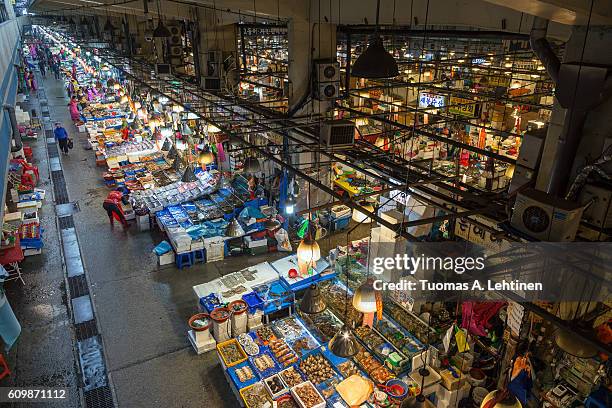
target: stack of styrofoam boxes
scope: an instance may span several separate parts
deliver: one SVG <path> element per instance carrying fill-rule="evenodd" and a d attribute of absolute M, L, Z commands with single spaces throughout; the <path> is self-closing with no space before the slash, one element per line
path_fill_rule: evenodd
<path fill-rule="evenodd" d="M 223 238 L 219 237 L 214 237 L 210 238 L 204 238 L 202 239 L 206 253 L 206 261 L 207 263 L 225 259 L 224 258 L 224 252 L 225 242 Z"/>
<path fill-rule="evenodd" d="M 254 240 L 249 236 L 245 236 L 245 243 L 247 247 L 250 254 L 253 255 L 257 255 L 267 253 L 268 250 L 267 245 L 267 240 L 266 238 L 259 240 Z"/>
<path fill-rule="evenodd" d="M 247 317 L 248 317 L 247 324 L 248 330 L 251 331 L 256 329 L 263 325 L 263 311 L 259 309 L 258 309 L 253 313 L 248 312 Z"/>
<path fill-rule="evenodd" d="M 438 388 L 435 394 L 436 398 L 436 408 L 457 408 L 461 400 L 468 397 L 471 389 L 471 385 L 466 381 L 459 389 L 449 390 L 444 387 L 443 384 L 438 384 Z"/>
<path fill-rule="evenodd" d="M 173 246 L 177 253 L 182 253 L 191 252 L 191 244 L 192 240 L 190 236 L 186 232 L 184 228 L 180 227 L 169 227 L 167 230 L 168 237 Z"/>
<path fill-rule="evenodd" d="M 193 251 L 205 249 L 204 241 L 203 238 L 199 238 L 197 239 L 193 239 L 191 243 L 191 250 Z"/>

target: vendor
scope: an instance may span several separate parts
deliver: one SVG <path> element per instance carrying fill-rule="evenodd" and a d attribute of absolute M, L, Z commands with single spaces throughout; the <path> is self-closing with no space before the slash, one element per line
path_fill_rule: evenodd
<path fill-rule="evenodd" d="M 122 208 L 122 204 L 128 204 L 128 196 L 125 189 L 119 188 L 110 192 L 105 200 L 104 199 L 103 206 L 104 210 L 106 210 L 109 220 L 111 227 L 114 227 L 114 219 L 120 221 L 125 231 L 129 226 L 129 225 L 126 219 Z"/>
<path fill-rule="evenodd" d="M 77 99 L 74 97 L 72 97 L 69 104 L 70 115 L 73 122 L 79 121 L 80 119 L 80 113 L 77 104 Z"/>

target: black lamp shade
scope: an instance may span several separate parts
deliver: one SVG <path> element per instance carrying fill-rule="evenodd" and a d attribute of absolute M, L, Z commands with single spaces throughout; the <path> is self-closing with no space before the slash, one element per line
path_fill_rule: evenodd
<path fill-rule="evenodd" d="M 192 164 L 189 164 L 185 170 L 181 179 L 182 182 L 194 182 L 198 180 L 195 174 L 194 169 Z"/>
<path fill-rule="evenodd" d="M 305 292 L 303 297 L 300 303 L 300 311 L 304 313 L 310 314 L 314 314 L 322 312 L 326 309 L 326 305 L 323 298 L 319 288 L 317 284 L 312 284 Z"/>
<path fill-rule="evenodd" d="M 166 152 L 170 151 L 170 150 L 172 146 L 169 140 L 166 138 L 162 146 L 161 150 Z"/>
<path fill-rule="evenodd" d="M 114 31 L 115 29 L 115 28 L 111 22 L 109 17 L 107 20 L 104 26 L 104 30 L 107 31 Z"/>
<path fill-rule="evenodd" d="M 376 36 L 371 41 L 367 49 L 360 55 L 352 66 L 351 75 L 369 79 L 374 79 L 391 78 L 399 75 L 397 63 L 394 58 L 384 47 L 382 37 Z"/>
<path fill-rule="evenodd" d="M 167 157 L 170 159 L 174 159 L 178 157 L 178 153 L 176 149 L 173 145 L 168 152 L 168 153 Z"/>
<path fill-rule="evenodd" d="M 171 36 L 171 32 L 169 30 L 163 23 L 160 19 L 157 26 L 153 32 L 153 37 L 156 38 L 167 38 Z"/>
<path fill-rule="evenodd" d="M 357 354 L 358 350 L 358 342 L 349 327 L 345 324 L 334 336 L 330 341 L 328 345 L 330 351 L 335 355 L 344 358 L 349 358 Z"/>

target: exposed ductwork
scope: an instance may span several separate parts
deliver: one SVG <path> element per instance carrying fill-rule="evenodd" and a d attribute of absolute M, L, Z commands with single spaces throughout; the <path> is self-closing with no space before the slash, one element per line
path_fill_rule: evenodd
<path fill-rule="evenodd" d="M 570 184 L 573 166 L 583 134 L 584 124 L 588 113 L 596 106 L 609 96 L 610 77 L 606 83 L 607 68 L 603 67 L 583 64 L 583 61 L 561 63 L 546 38 L 548 20 L 536 17 L 531 32 L 530 43 L 533 50 L 540 60 L 555 83 L 556 93 L 555 106 L 563 108 L 553 111 L 552 123 L 562 124 L 562 129 L 558 137 L 555 155 L 546 185 L 545 191 L 560 198 L 565 197 L 567 188 Z M 551 136 L 552 126 L 548 131 L 548 136 Z"/>
<path fill-rule="evenodd" d="M 546 37 L 549 21 L 539 17 L 535 17 L 530 35 L 530 44 L 533 51 L 538 57 L 546 69 L 547 72 L 552 79 L 557 84 L 559 80 L 559 73 L 561 64 Z"/>

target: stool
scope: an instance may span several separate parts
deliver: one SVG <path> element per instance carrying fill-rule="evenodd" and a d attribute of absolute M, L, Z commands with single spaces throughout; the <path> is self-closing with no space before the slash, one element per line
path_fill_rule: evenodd
<path fill-rule="evenodd" d="M 179 269 L 181 269 L 185 266 L 191 266 L 193 265 L 193 261 L 192 254 L 190 253 L 182 253 L 180 254 L 176 254 L 176 264 Z"/>
<path fill-rule="evenodd" d="M 192 252 L 193 256 L 193 262 L 194 264 L 202 262 L 206 262 L 206 253 L 204 249 L 200 249 Z"/>
<path fill-rule="evenodd" d="M 0 354 L 0 380 L 7 376 L 11 374 L 11 372 L 5 359 L 3 354 L 1 352 Z"/>

